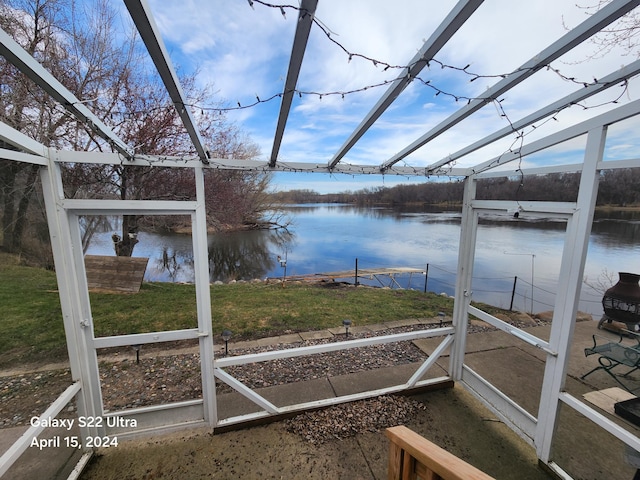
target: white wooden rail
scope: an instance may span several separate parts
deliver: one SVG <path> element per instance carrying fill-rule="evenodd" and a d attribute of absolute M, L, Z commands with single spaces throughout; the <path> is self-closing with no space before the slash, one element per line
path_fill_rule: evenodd
<path fill-rule="evenodd" d="M 404 426 L 397 426 L 386 429 L 385 433 L 390 442 L 388 469 L 388 480 L 412 480 L 416 479 L 441 480 L 492 480 L 492 477 L 438 446 Z"/>
<path fill-rule="evenodd" d="M 30 426 L 21 436 L 0 458 L 0 476 L 1 478 L 30 446 L 33 440 L 48 427 L 40 425 Z M 40 417 L 44 419 L 54 419 L 71 400 L 80 392 L 81 388 L 80 382 L 75 382 L 66 389 L 49 407 Z"/>

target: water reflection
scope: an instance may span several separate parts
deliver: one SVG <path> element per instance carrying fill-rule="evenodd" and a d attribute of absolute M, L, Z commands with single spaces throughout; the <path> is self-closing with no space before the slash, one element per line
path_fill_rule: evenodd
<path fill-rule="evenodd" d="M 286 251 L 290 246 L 293 240 L 293 235 L 284 229 L 268 230 L 237 232 L 215 235 L 210 238 L 208 247 L 210 275 L 211 280 L 227 282 L 233 280 L 264 278 L 268 272 L 274 269 L 276 265 L 276 258 L 272 252 L 277 251 Z"/>
<path fill-rule="evenodd" d="M 145 275 L 145 281 L 151 281 L 179 283 L 183 282 L 187 283 L 193 282 L 194 274 L 194 260 L 191 237 L 190 235 L 169 235 L 144 232 L 139 235 L 139 241 L 132 256 L 150 258 Z"/>
<path fill-rule="evenodd" d="M 168 276 L 168 280 L 175 283 L 179 277 L 184 271 L 185 267 L 190 269 L 192 272 L 193 264 L 193 255 L 181 255 L 179 259 L 177 251 L 166 246 L 163 246 L 162 251 L 162 256 L 161 261 L 156 261 L 155 266 L 156 270 L 164 273 Z"/>
<path fill-rule="evenodd" d="M 295 275 L 354 270 L 356 258 L 360 268 L 412 267 L 429 270 L 428 277 L 399 280 L 400 284 L 422 290 L 426 282 L 430 291 L 453 295 L 460 234 L 460 211 L 455 209 L 394 209 L 357 207 L 342 205 L 306 205 L 288 207 L 292 222 L 289 230 L 247 231 L 210 235 L 208 239 L 210 281 L 252 280 L 283 276 L 284 270 L 277 257 L 287 258 L 287 275 Z M 518 308 L 530 310 L 532 285 L 535 284 L 535 311 L 550 309 L 554 302 L 565 239 L 566 222 L 555 219 L 534 220 L 483 217 L 478 230 L 474 268 L 473 299 L 508 308 L 516 276 Z M 584 275 L 591 283 L 605 271 L 616 273 L 622 271 L 640 272 L 640 212 L 597 211 L 591 234 Z M 133 256 L 150 258 L 145 277 L 146 281 L 194 282 L 194 261 L 191 235 L 141 232 Z M 112 230 L 106 230 L 93 236 L 87 254 L 113 255 Z M 598 315 L 601 311 L 602 294 L 583 288 L 583 300 L 579 308 Z"/>

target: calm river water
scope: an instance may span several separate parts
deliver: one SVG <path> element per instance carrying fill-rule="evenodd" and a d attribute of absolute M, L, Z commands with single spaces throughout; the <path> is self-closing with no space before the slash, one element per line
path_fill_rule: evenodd
<path fill-rule="evenodd" d="M 425 210 L 415 211 L 319 204 L 287 207 L 287 214 L 291 222 L 288 231 L 257 231 L 212 235 L 209 239 L 211 281 L 225 281 L 341 271 L 353 271 L 357 263 L 359 270 L 411 266 L 427 273 L 396 276 L 395 281 L 403 287 L 453 295 L 460 230 L 460 215 L 459 211 Z M 478 231 L 472 300 L 509 308 L 515 283 L 514 308 L 534 312 L 552 309 L 556 290 L 566 223 L 558 220 L 531 221 L 510 219 L 504 220 L 483 218 Z M 597 212 L 591 235 L 579 310 L 591 313 L 598 319 L 602 313 L 600 285 L 617 281 L 618 271 L 640 273 L 640 212 Z M 186 235 L 141 233 L 133 255 L 150 259 L 145 278 L 149 281 L 190 282 L 194 279 L 191 237 Z M 113 229 L 94 235 L 86 254 L 112 255 L 111 236 Z M 395 286 L 388 277 L 383 276 L 372 279 L 359 278 L 360 282 L 380 286 Z M 279 260 L 286 260 L 286 272 Z M 343 280 L 353 282 L 353 276 Z"/>

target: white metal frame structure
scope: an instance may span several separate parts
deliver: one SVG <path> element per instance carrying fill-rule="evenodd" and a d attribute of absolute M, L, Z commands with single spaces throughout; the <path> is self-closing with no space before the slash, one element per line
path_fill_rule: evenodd
<path fill-rule="evenodd" d="M 279 171 L 278 153 L 292 99 L 291 94 L 299 73 L 317 0 L 302 0 L 272 153 L 266 162 L 213 158 L 199 135 L 166 50 L 145 0 L 124 0 L 190 136 L 197 154 L 192 160 L 163 158 L 163 167 L 192 168 L 196 186 L 196 201 L 73 200 L 64 197 L 59 166 L 64 162 L 81 162 L 141 166 L 153 165 L 153 158 L 137 155 L 4 32 L 0 30 L 0 53 L 80 120 L 87 123 L 111 146 L 115 153 L 68 152 L 49 149 L 4 124 L 0 124 L 0 138 L 17 150 L 0 149 L 1 161 L 27 162 L 40 166 L 71 368 L 74 382 L 47 411 L 54 417 L 73 397 L 77 401 L 79 415 L 101 417 L 116 415 L 137 418 L 137 428 L 84 428 L 82 436 L 149 432 L 194 425 L 222 426 L 409 389 L 449 380 L 459 382 L 484 401 L 502 420 L 535 447 L 539 459 L 562 476 L 568 476 L 552 459 L 552 447 L 560 404 L 571 407 L 632 448 L 640 452 L 640 439 L 564 391 L 568 358 L 600 173 L 604 169 L 640 168 L 640 159 L 603 162 L 603 152 L 609 126 L 640 114 L 640 101 L 632 102 L 522 147 L 519 151 L 492 158 L 472 168 L 449 168 L 449 164 L 491 143 L 640 73 L 640 61 L 634 62 L 573 93 L 423 169 L 396 166 L 397 162 L 446 131 L 640 4 L 640 0 L 615 0 L 485 92 L 388 160 L 378 165 L 357 166 L 341 164 L 341 160 L 417 74 L 475 11 L 482 0 L 461 0 L 419 51 L 404 74 L 400 75 L 326 166 L 287 162 L 287 170 L 324 173 L 376 173 L 433 176 L 443 175 L 464 177 L 465 185 L 454 310 L 452 327 L 304 348 L 219 359 L 213 355 L 204 191 L 204 170 L 208 168 L 243 169 Z M 95 338 L 83 259 L 78 218 L 83 215 L 124 214 L 170 214 L 191 216 L 196 275 L 197 327 L 185 330 Z M 531 217 L 552 216 L 566 218 L 567 226 L 550 340 L 545 342 L 470 305 L 472 293 L 471 284 L 478 220 L 484 214 L 511 216 L 514 210 Z M 438 348 L 410 379 L 400 380 L 396 387 L 307 403 L 277 407 L 224 371 L 229 366 L 433 336 L 444 337 Z M 199 342 L 203 398 L 173 404 L 116 412 L 104 412 L 96 352 L 100 348 L 190 339 Z M 546 352 L 546 365 L 538 416 L 534 417 L 465 365 L 466 329 L 470 314 Z M 583 163 L 518 171 L 522 176 L 558 172 L 581 172 L 581 183 L 576 203 L 514 202 L 476 199 L 476 184 L 479 179 L 513 175 L 513 171 L 497 168 L 579 136 L 587 136 Z M 263 409 L 260 413 L 225 419 L 217 418 L 215 378 L 222 380 Z M 0 460 L 0 475 L 7 471 L 41 429 L 30 429 Z M 426 380 L 421 379 L 445 349 L 451 348 L 449 377 Z"/>

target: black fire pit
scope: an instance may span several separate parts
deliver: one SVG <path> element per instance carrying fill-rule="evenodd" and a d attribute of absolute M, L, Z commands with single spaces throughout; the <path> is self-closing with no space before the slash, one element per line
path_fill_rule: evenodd
<path fill-rule="evenodd" d="M 640 275 L 626 272 L 619 272 L 619 279 L 618 283 L 606 291 L 603 297 L 602 302 L 604 313 L 598 325 L 599 328 L 603 328 L 617 330 L 613 326 L 613 322 L 620 322 L 625 324 L 627 330 L 634 331 L 640 331 L 640 286 L 638 282 L 640 281 Z"/>

